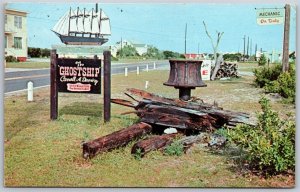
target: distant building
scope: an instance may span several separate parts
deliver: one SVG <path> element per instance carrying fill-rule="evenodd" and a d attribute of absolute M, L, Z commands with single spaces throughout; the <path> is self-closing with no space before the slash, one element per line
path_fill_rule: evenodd
<path fill-rule="evenodd" d="M 268 62 L 269 61 L 271 63 L 281 63 L 282 61 L 282 55 L 281 51 L 273 50 L 271 51 L 262 51 L 264 52 L 257 51 L 256 53 L 256 57 L 257 61 L 259 60 L 262 54 L 265 55 L 265 56 Z"/>
<path fill-rule="evenodd" d="M 17 10 L 9 9 L 5 9 L 5 36 L 4 40 L 5 44 L 5 56 L 12 56 L 16 57 L 19 61 L 26 61 L 27 57 L 28 44 L 27 43 L 27 12 Z"/>
<path fill-rule="evenodd" d="M 111 55 L 114 57 L 118 56 L 117 55 L 118 47 L 115 45 L 111 45 L 113 46 L 110 46 Z"/>
<path fill-rule="evenodd" d="M 121 49 L 121 47 L 124 48 L 124 46 L 131 46 L 135 48 L 137 52 L 140 56 L 146 53 L 147 53 L 147 51 L 149 47 L 149 45 L 136 42 L 124 40 L 121 41 L 123 42 L 120 41 L 115 44 L 116 45 L 111 46 L 111 53 L 115 58 L 117 54 L 117 51 Z"/>
<path fill-rule="evenodd" d="M 132 46 L 136 48 L 137 52 L 140 56 L 146 53 L 147 53 L 148 47 L 148 45 L 146 44 L 136 43 L 132 43 Z"/>
<path fill-rule="evenodd" d="M 190 53 L 186 53 L 188 54 L 184 54 L 186 59 L 205 59 L 205 55 L 206 56 L 204 53 L 200 54 Z"/>

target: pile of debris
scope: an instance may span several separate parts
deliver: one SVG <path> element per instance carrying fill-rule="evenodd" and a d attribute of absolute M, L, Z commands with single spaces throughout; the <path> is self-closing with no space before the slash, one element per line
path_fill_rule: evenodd
<path fill-rule="evenodd" d="M 139 151 L 143 157 L 143 155 L 153 150 L 162 149 L 171 144 L 176 137 L 183 144 L 186 150 L 195 143 L 204 142 L 208 143 L 208 145 L 223 145 L 226 140 L 215 135 L 206 136 L 210 139 L 203 139 L 200 133 L 212 133 L 217 129 L 221 128 L 225 125 L 229 127 L 234 127 L 239 123 L 249 124 L 249 115 L 245 113 L 226 110 L 224 110 L 220 107 L 218 107 L 216 103 L 212 105 L 204 102 L 202 100 L 196 99 L 187 102 L 177 99 L 172 99 L 159 96 L 142 90 L 134 89 L 126 89 L 128 90 L 124 93 L 134 101 L 130 101 L 121 99 L 111 99 L 111 102 L 117 104 L 136 109 L 130 113 L 135 113 L 140 118 L 140 122 L 116 132 L 89 142 L 83 144 L 83 154 L 84 158 L 92 158 L 97 154 L 102 152 L 111 150 L 119 147 L 124 146 L 133 140 L 149 134 L 161 133 L 161 135 L 156 135 L 137 142 L 132 149 L 133 154 Z M 169 134 L 162 134 L 167 129 L 171 127 Z"/>
<path fill-rule="evenodd" d="M 230 62 L 226 61 L 220 63 L 220 67 L 217 72 L 215 78 L 220 79 L 226 77 L 224 78 L 229 77 L 238 77 L 238 70 L 237 72 L 238 67 L 238 63 L 234 62 Z M 214 71 L 214 68 L 212 68 L 212 71 Z"/>

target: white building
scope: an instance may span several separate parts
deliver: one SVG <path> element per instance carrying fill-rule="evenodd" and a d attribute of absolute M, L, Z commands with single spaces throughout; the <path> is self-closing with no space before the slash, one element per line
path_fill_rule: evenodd
<path fill-rule="evenodd" d="M 13 56 L 18 59 L 16 60 L 22 61 L 26 61 L 27 57 L 27 52 L 28 48 L 27 41 L 27 12 L 17 10 L 9 9 L 5 9 L 5 35 L 4 40 L 5 52 L 5 56 Z"/>
<path fill-rule="evenodd" d="M 125 40 L 123 40 L 118 42 L 114 45 L 110 46 L 111 48 L 111 53 L 115 58 L 117 55 L 117 51 L 121 49 L 121 47 L 124 48 L 126 46 L 131 46 L 135 48 L 137 52 L 140 56 L 146 53 L 147 53 L 147 51 L 149 47 L 149 45 L 136 42 Z"/>

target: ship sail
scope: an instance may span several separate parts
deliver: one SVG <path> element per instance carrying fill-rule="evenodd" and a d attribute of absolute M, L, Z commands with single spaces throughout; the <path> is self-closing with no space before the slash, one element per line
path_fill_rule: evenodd
<path fill-rule="evenodd" d="M 53 29 L 53 31 L 59 34 L 66 35 L 68 35 L 68 25 L 66 25 L 64 24 L 69 22 L 69 13 L 67 12 L 64 16 L 60 18 L 60 19 L 56 24 Z"/>
<path fill-rule="evenodd" d="M 69 32 L 73 32 L 73 33 L 77 32 L 77 27 L 76 22 L 77 18 L 75 12 L 72 10 L 71 9 L 70 20 L 69 24 L 66 24 L 67 26 L 69 25 Z"/>
<path fill-rule="evenodd" d="M 111 35 L 110 21 L 106 14 L 101 10 L 101 14 L 100 27 L 100 34 L 103 35 Z"/>
<path fill-rule="evenodd" d="M 92 12 L 94 13 L 92 19 L 92 23 L 91 27 L 92 25 L 91 33 L 94 34 L 100 34 L 99 26 L 98 22 L 99 24 L 99 11 L 98 13 Z"/>
<path fill-rule="evenodd" d="M 59 36 L 63 43 L 68 44 L 85 44 L 86 41 L 88 45 L 94 42 L 101 45 L 109 40 L 103 36 L 111 35 L 110 21 L 108 16 L 101 9 L 97 12 L 93 9 L 89 11 L 85 9 L 81 10 L 78 7 L 75 11 L 70 8 L 70 10 L 63 15 L 56 24 L 52 30 Z"/>
<path fill-rule="evenodd" d="M 83 26 L 85 34 L 86 33 L 91 33 L 91 12 L 86 12 L 88 13 L 84 13 L 83 22 Z"/>

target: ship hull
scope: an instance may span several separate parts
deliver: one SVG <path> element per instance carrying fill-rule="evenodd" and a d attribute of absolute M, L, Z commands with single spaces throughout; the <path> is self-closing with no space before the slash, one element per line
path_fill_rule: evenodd
<path fill-rule="evenodd" d="M 107 42 L 108 40 L 107 38 L 103 38 L 101 37 L 97 38 L 83 37 L 65 36 L 63 35 L 57 34 L 62 42 L 65 44 L 70 45 L 101 45 Z"/>

